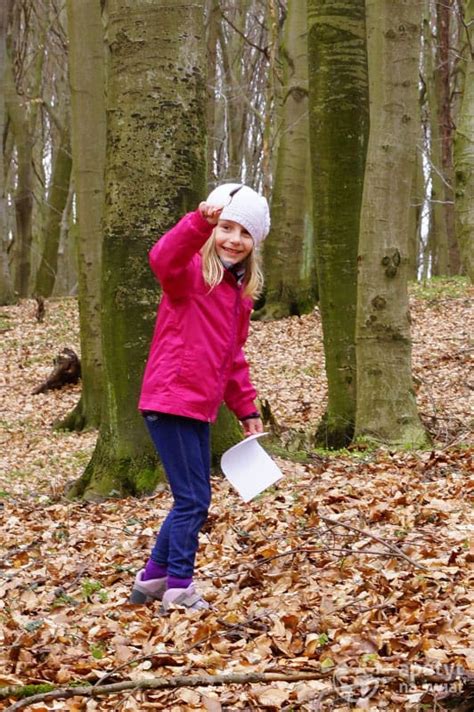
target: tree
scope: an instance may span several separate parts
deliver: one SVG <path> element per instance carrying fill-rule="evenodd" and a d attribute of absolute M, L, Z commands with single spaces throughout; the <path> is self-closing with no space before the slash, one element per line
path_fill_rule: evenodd
<path fill-rule="evenodd" d="M 455 193 L 456 197 L 455 206 L 456 231 L 464 268 L 472 283 L 474 283 L 474 48 L 474 0 L 467 0 L 464 13 L 463 24 L 466 33 L 467 47 L 464 55 L 465 59 L 465 68 L 464 91 L 455 138 L 454 152 L 455 172 Z"/>
<path fill-rule="evenodd" d="M 31 268 L 31 251 L 33 240 L 33 218 L 35 182 L 34 155 L 40 101 L 48 24 L 44 6 L 40 3 L 33 14 L 30 2 L 12 4 L 13 9 L 4 67 L 4 76 L 6 103 L 9 120 L 9 131 L 13 134 L 16 163 L 14 198 L 16 225 L 14 236 L 13 257 L 14 288 L 20 297 L 29 296 Z"/>
<path fill-rule="evenodd" d="M 15 303 L 15 297 L 9 268 L 7 246 L 8 246 L 7 229 L 7 212 L 6 189 L 4 157 L 3 145 L 0 149 L 0 305 L 5 305 Z M 5 137 L 6 117 L 5 94 L 5 78 L 3 69 L 5 65 L 6 51 L 6 37 L 9 3 L 5 2 L 0 5 L 0 137 Z"/>
<path fill-rule="evenodd" d="M 67 202 L 71 172 L 71 153 L 68 123 L 62 128 L 59 143 L 53 163 L 50 185 L 46 205 L 46 216 L 43 247 L 40 265 L 36 275 L 34 292 L 39 296 L 50 297 L 54 288 L 58 264 L 58 253 L 61 230 L 62 215 Z M 70 117 L 66 117 L 67 122 Z"/>
<path fill-rule="evenodd" d="M 288 12 L 284 27 L 284 36 L 281 57 L 284 67 L 282 92 L 283 98 L 279 121 L 280 138 L 271 204 L 272 224 L 271 231 L 264 244 L 264 254 L 266 285 L 265 306 L 260 315 L 266 318 L 275 318 L 308 312 L 314 307 L 317 294 L 313 244 L 314 240 L 312 209 L 309 140 L 308 97 L 307 12 L 306 0 L 289 0 Z"/>
<path fill-rule="evenodd" d="M 367 37 L 370 97 L 370 133 L 366 166 L 359 238 L 356 351 L 357 369 L 357 405 L 355 438 L 418 448 L 427 444 L 427 437 L 418 417 L 411 375 L 411 346 L 407 284 L 410 198 L 418 132 L 418 72 L 420 25 L 420 5 L 409 0 L 367 0 Z"/>
<path fill-rule="evenodd" d="M 77 250 L 81 352 L 82 392 L 78 406 L 57 427 L 80 430 L 85 427 L 97 427 L 100 422 L 103 393 L 102 325 L 101 310 L 101 283 L 103 220 L 105 197 L 104 179 L 106 139 L 105 74 L 105 52 L 104 33 L 99 3 L 95 0 L 83 0 L 79 3 L 68 0 L 67 7 L 69 46 L 69 72 L 71 96 L 72 151 L 78 227 Z"/>
<path fill-rule="evenodd" d="M 150 439 L 136 407 L 144 364 L 148 353 L 158 292 L 148 265 L 147 253 L 158 235 L 162 234 L 187 211 L 195 208 L 204 193 L 205 179 L 205 49 L 202 18 L 203 2 L 187 0 L 175 5 L 163 0 L 151 4 L 145 0 L 137 0 L 131 13 L 128 0 L 110 0 L 109 5 L 108 45 L 110 53 L 107 93 L 108 131 L 106 166 L 106 201 L 102 268 L 102 318 L 105 392 L 104 407 L 97 446 L 84 474 L 71 493 L 91 497 L 102 495 L 150 492 L 157 482 L 157 463 Z"/>
<path fill-rule="evenodd" d="M 434 4 L 436 35 L 436 59 L 434 76 L 437 99 L 437 116 L 432 119 L 437 120 L 440 139 L 440 148 L 441 162 L 439 168 L 443 178 L 442 185 L 443 217 L 446 224 L 447 248 L 447 268 L 445 273 L 450 275 L 459 274 L 460 268 L 460 262 L 459 251 L 455 235 L 454 212 L 454 178 L 453 155 L 453 133 L 452 98 L 453 94 L 452 83 L 451 37 L 452 33 L 451 29 L 453 12 L 452 3 L 436 0 Z"/>
<path fill-rule="evenodd" d="M 368 95 L 365 32 L 365 0 L 308 0 L 309 42 L 309 112 L 317 270 L 328 389 L 327 411 L 318 429 L 317 441 L 325 446 L 340 447 L 350 443 L 354 429 L 356 394 L 355 336 L 355 317 L 357 270 L 356 264 L 360 215 L 368 130 Z"/>

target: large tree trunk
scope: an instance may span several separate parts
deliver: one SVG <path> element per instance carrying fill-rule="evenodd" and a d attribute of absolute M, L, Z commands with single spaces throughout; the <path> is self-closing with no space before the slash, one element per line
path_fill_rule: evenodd
<path fill-rule="evenodd" d="M 58 427 L 80 430 L 85 427 L 95 427 L 99 426 L 103 395 L 103 376 L 101 306 L 101 270 L 105 192 L 104 183 L 106 137 L 105 86 L 105 57 L 104 34 L 99 3 L 95 0 L 67 1 L 69 45 L 69 71 L 71 94 L 72 147 L 78 233 L 76 242 L 77 250 L 79 308 L 81 348 L 82 394 L 78 405 Z"/>
<path fill-rule="evenodd" d="M 409 0 L 367 0 L 367 23 L 370 100 L 370 131 L 364 187 L 358 260 L 359 268 L 357 312 L 357 388 L 356 441 L 368 440 L 404 446 L 420 447 L 428 442 L 417 413 L 411 374 L 411 344 L 407 287 L 409 210 L 418 128 L 418 74 L 420 23 L 420 5 Z"/>
<path fill-rule="evenodd" d="M 7 227 L 7 207 L 5 177 L 4 152 L 3 144 L 0 148 L 0 306 L 14 303 L 16 300 L 9 268 L 7 248 L 8 244 Z M 6 92 L 4 71 L 6 55 L 6 38 L 8 7 L 8 3 L 4 2 L 0 4 L 0 137 L 5 137 L 6 115 L 5 96 Z"/>
<path fill-rule="evenodd" d="M 266 318 L 277 318 L 305 313 L 311 310 L 316 302 L 314 253 L 313 244 L 314 240 L 309 152 L 308 87 L 307 22 L 306 0 L 290 0 L 284 31 L 282 60 L 284 64 L 283 87 L 283 104 L 279 124 L 280 137 L 271 206 L 272 226 L 270 233 L 264 244 L 264 253 L 266 288 L 266 302 L 260 316 Z"/>
<path fill-rule="evenodd" d="M 59 245 L 63 212 L 67 202 L 71 172 L 71 152 L 69 127 L 66 123 L 61 133 L 53 166 L 47 200 L 43 244 L 40 266 L 36 275 L 35 288 L 34 293 L 39 296 L 50 297 L 53 291 L 57 274 Z M 65 120 L 69 122 L 69 117 L 65 115 Z"/>
<path fill-rule="evenodd" d="M 465 15 L 464 20 L 468 41 L 465 56 L 465 77 L 463 98 L 456 132 L 454 150 L 456 199 L 455 203 L 456 233 L 461 252 L 463 266 L 472 283 L 474 283 L 474 49 L 474 0 L 467 0 L 465 7 Z"/>
<path fill-rule="evenodd" d="M 158 291 L 148 264 L 147 254 L 158 235 L 162 234 L 187 211 L 195 208 L 204 193 L 205 179 L 205 52 L 202 2 L 191 0 L 175 5 L 165 0 L 137 0 L 131 12 L 128 0 L 110 0 L 108 38 L 110 53 L 107 97 L 109 122 L 108 129 L 106 181 L 106 202 L 102 277 L 103 339 L 105 374 L 105 404 L 97 446 L 91 461 L 72 493 L 89 496 L 152 492 L 157 480 L 157 460 L 137 406 L 143 370 L 149 347 L 155 315 Z"/>
<path fill-rule="evenodd" d="M 365 0 L 308 0 L 309 20 L 309 72 L 310 132 L 318 281 L 328 384 L 328 402 L 326 414 L 318 429 L 317 441 L 325 446 L 340 447 L 350 443 L 354 428 L 356 395 L 355 334 L 355 315 L 357 272 L 356 262 L 368 127 L 368 95 L 365 32 Z"/>

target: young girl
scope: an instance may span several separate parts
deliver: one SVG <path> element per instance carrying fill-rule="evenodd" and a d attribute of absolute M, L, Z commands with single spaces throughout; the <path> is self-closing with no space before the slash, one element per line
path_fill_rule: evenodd
<path fill-rule="evenodd" d="M 174 500 L 172 508 L 162 525 L 146 567 L 138 572 L 130 599 L 131 603 L 143 603 L 155 599 L 161 600 L 165 612 L 172 604 L 195 610 L 209 606 L 194 589 L 193 576 L 199 533 L 207 517 L 211 498 L 209 424 L 215 420 L 220 405 L 223 400 L 242 423 L 245 435 L 263 432 L 263 426 L 255 406 L 256 392 L 249 379 L 249 369 L 242 349 L 248 334 L 251 309 L 263 282 L 255 249 L 266 237 L 270 226 L 267 200 L 247 186 L 236 184 L 225 184 L 216 188 L 195 211 L 184 216 L 150 251 L 150 264 L 163 290 L 149 356 L 145 371 L 139 405 L 155 446 L 164 466 Z"/>

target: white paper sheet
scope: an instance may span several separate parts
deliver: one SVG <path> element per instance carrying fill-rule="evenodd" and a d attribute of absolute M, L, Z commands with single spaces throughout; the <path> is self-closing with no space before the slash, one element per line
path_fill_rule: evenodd
<path fill-rule="evenodd" d="M 259 433 L 249 436 L 244 440 L 232 447 L 223 454 L 221 460 L 221 469 L 228 480 L 241 496 L 246 503 L 280 479 L 283 475 L 277 465 L 259 444 L 257 439 L 269 433 Z"/>

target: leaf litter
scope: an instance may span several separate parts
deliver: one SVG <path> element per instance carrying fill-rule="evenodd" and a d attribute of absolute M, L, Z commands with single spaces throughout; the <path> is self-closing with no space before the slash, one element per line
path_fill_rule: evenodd
<path fill-rule="evenodd" d="M 213 504 L 199 549 L 197 580 L 214 609 L 189 616 L 176 610 L 166 617 L 159 616 L 157 603 L 140 609 L 126 603 L 134 575 L 147 558 L 156 530 L 171 501 L 167 488 L 161 484 L 152 497 L 91 503 L 69 502 L 62 496 L 65 484 L 80 475 L 92 452 L 97 434 L 53 432 L 51 422 L 69 412 L 78 401 L 80 385 L 31 397 L 31 390 L 48 375 L 54 355 L 66 344 L 79 352 L 76 302 L 72 298 L 49 302 L 44 324 L 34 322 L 34 301 L 1 309 L 2 408 L 0 506 L 2 528 L 0 586 L 0 686 L 51 683 L 58 686 L 198 674 L 315 672 L 315 680 L 134 691 L 92 699 L 81 698 L 37 703 L 30 709 L 99 710 L 268 710 L 431 709 L 460 685 L 456 678 L 474 674 L 474 590 L 472 402 L 472 290 L 453 296 L 441 294 L 429 299 L 412 296 L 414 374 L 420 411 L 436 442 L 431 452 L 404 453 L 381 449 L 374 452 L 311 453 L 303 461 L 276 458 L 286 477 L 248 505 L 243 504 L 220 474 L 213 475 Z M 326 389 L 319 313 L 269 323 L 253 323 L 247 349 L 259 395 L 268 401 L 284 435 L 299 432 L 307 441 L 324 409 Z M 11 699 L 0 701 L 1 710 L 14 703 Z"/>

